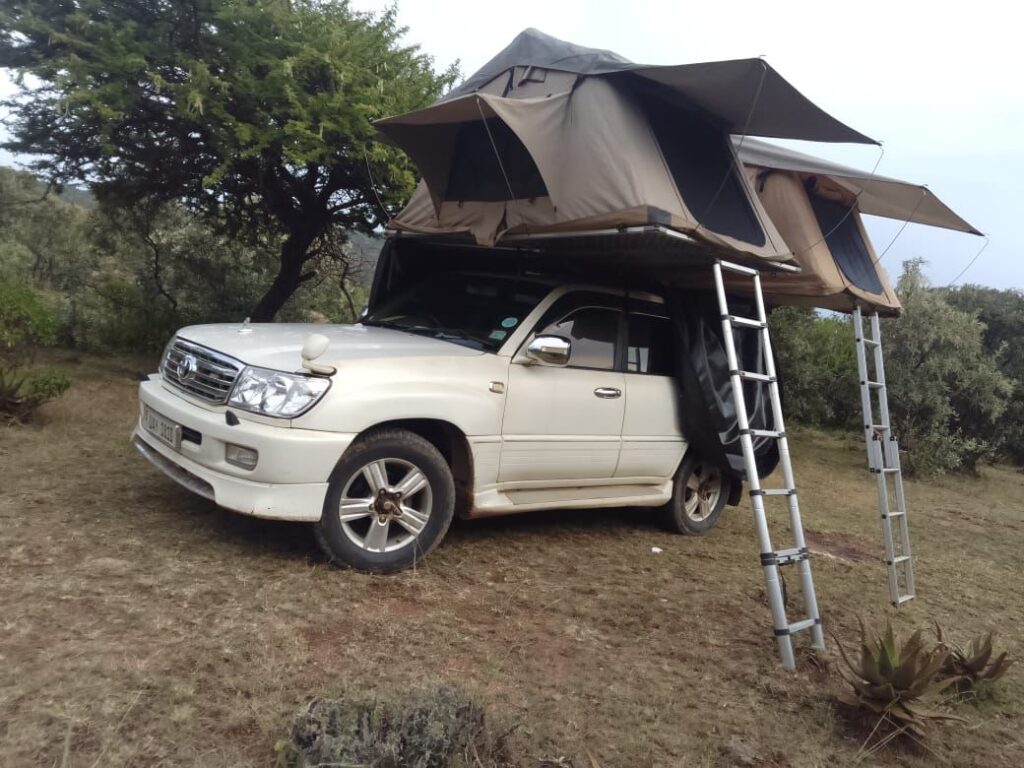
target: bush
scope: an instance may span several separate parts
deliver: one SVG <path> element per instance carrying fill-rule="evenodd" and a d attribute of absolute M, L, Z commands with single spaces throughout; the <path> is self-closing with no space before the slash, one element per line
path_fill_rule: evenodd
<path fill-rule="evenodd" d="M 366 697 L 313 700 L 293 721 L 290 737 L 277 745 L 278 765 L 284 768 L 310 768 L 323 765 L 358 766 L 369 768 L 459 768 L 483 765 L 496 768 L 509 764 L 503 737 L 494 738 L 489 732 L 482 706 L 459 690 L 443 686 L 413 693 L 405 698 L 389 701 Z"/>
<path fill-rule="evenodd" d="M 883 334 L 886 356 L 886 373 L 893 426 L 908 456 L 904 467 L 912 473 L 933 474 L 958 469 L 975 471 L 979 461 L 994 456 L 1001 439 L 1001 417 L 1012 393 L 1012 383 L 998 368 L 998 359 L 984 348 L 982 339 L 985 328 L 973 314 L 956 309 L 946 301 L 941 293 L 929 287 L 922 273 L 923 261 L 907 261 L 897 289 L 905 310 L 900 318 L 883 322 Z"/>
<path fill-rule="evenodd" d="M 799 307 L 782 307 L 773 311 L 769 320 L 774 350 L 783 386 L 784 406 L 787 420 L 818 426 L 848 427 L 859 424 L 859 396 L 856 373 L 856 357 L 852 327 L 846 319 L 833 316 L 819 316 L 811 309 Z"/>
<path fill-rule="evenodd" d="M 61 396 L 70 387 L 70 381 L 62 372 L 31 369 L 37 348 L 55 343 L 58 325 L 56 317 L 29 287 L 0 281 L 0 417 L 7 421 L 26 421 L 44 402 Z"/>

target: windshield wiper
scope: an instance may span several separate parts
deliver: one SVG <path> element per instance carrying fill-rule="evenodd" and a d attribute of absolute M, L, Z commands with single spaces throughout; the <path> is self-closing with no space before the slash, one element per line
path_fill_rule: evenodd
<path fill-rule="evenodd" d="M 427 336 L 441 340 L 450 342 L 476 349 L 485 349 L 485 345 L 479 340 L 467 335 L 463 332 L 457 330 L 442 327 L 419 325 L 406 325 L 391 321 L 380 321 L 363 319 L 362 324 L 376 327 L 380 327 L 412 333 L 418 335 Z"/>

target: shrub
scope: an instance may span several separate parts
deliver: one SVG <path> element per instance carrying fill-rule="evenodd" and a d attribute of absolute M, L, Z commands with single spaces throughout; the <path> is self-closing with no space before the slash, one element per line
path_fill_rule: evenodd
<path fill-rule="evenodd" d="M 902 317 L 884 322 L 883 333 L 886 355 L 886 371 L 893 427 L 907 453 L 905 467 L 910 473 L 935 474 L 959 468 L 974 471 L 979 461 L 993 455 L 999 447 L 1001 425 L 999 419 L 1006 407 L 1012 392 L 1012 383 L 998 369 L 998 359 L 983 347 L 984 327 L 973 314 L 956 309 L 948 303 L 940 292 L 930 288 L 922 273 L 922 260 L 907 261 L 898 285 L 898 291 L 904 310 Z"/>
<path fill-rule="evenodd" d="M 498 767 L 509 765 L 503 737 L 495 738 L 488 731 L 483 707 L 458 689 L 443 686 L 438 688 L 418 691 L 402 699 L 384 701 L 371 697 L 349 697 L 314 700 L 295 717 L 289 738 L 277 745 L 278 765 L 284 768 L 310 768 L 321 765 L 347 765 L 369 768 L 458 768 L 482 765 Z"/>
<path fill-rule="evenodd" d="M 811 309 L 799 307 L 780 307 L 771 313 L 769 324 L 783 387 L 784 404 L 787 420 L 818 426 L 850 427 L 860 423 L 856 360 L 853 330 L 848 320 L 831 315 L 819 316 Z"/>
<path fill-rule="evenodd" d="M 47 370 L 33 370 L 31 367 L 37 348 L 55 343 L 58 324 L 55 316 L 45 305 L 36 293 L 26 286 L 0 281 L 0 417 L 7 421 L 25 421 L 42 404 L 63 394 L 71 384 L 63 373 Z"/>

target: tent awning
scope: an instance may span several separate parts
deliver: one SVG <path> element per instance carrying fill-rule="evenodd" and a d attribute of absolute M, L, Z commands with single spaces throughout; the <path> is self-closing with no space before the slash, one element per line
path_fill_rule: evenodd
<path fill-rule="evenodd" d="M 746 165 L 811 175 L 826 176 L 855 196 L 858 208 L 862 213 L 948 229 L 978 235 L 983 234 L 953 211 L 925 186 L 873 174 L 754 139 L 733 137 L 741 162 Z"/>

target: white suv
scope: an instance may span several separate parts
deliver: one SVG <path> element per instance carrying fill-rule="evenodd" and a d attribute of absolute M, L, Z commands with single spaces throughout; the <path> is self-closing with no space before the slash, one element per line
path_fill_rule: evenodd
<path fill-rule="evenodd" d="M 384 301 L 358 324 L 349 326 L 278 324 L 205 325 L 183 328 L 167 346 L 159 372 L 140 385 L 140 418 L 132 440 L 141 453 L 173 479 L 226 508 L 257 517 L 315 522 L 320 543 L 333 562 L 367 571 L 391 572 L 414 564 L 442 540 L 454 516 L 476 517 L 554 508 L 661 507 L 668 526 L 682 533 L 702 534 L 715 524 L 735 482 L 714 466 L 689 455 L 678 424 L 679 398 L 673 376 L 673 330 L 660 298 L 597 286 L 564 284 L 539 278 L 461 272 L 438 275 Z"/>

